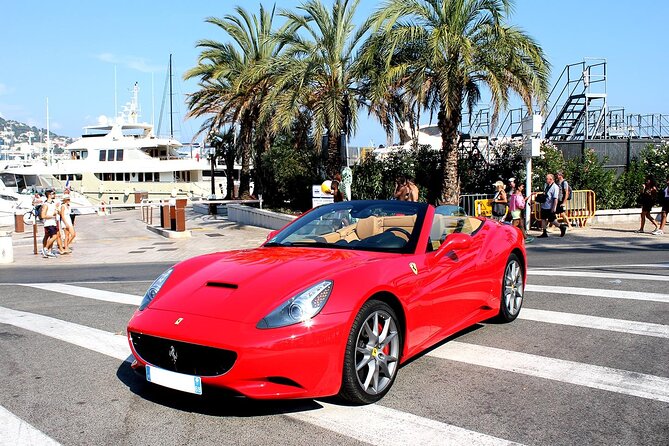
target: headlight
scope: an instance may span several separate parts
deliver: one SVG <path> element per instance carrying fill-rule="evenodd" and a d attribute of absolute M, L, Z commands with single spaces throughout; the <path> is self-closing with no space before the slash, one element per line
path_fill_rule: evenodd
<path fill-rule="evenodd" d="M 327 280 L 318 283 L 304 291 L 289 299 L 270 313 L 257 324 L 257 328 L 263 329 L 268 328 L 274 328 L 286 326 L 309 320 L 318 314 L 322 309 L 330 295 L 333 285 L 333 281 Z"/>
<path fill-rule="evenodd" d="M 164 272 L 156 279 L 154 281 L 146 292 L 139 307 L 140 311 L 144 310 L 150 303 L 154 298 L 173 271 L 173 268 L 170 268 Z"/>

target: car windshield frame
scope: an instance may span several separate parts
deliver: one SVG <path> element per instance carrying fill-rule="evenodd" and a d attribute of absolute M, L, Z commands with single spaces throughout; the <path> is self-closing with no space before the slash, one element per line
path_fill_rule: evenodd
<path fill-rule="evenodd" d="M 414 253 L 421 233 L 429 205 L 425 203 L 393 200 L 355 200 L 335 203 L 316 207 L 300 217 L 266 241 L 263 247 L 288 247 L 338 249 L 396 253 Z M 374 227 L 369 236 L 358 239 L 359 233 L 357 223 L 363 219 Z M 405 228 L 413 227 L 408 238 L 403 230 L 389 231 L 392 227 L 403 229 L 400 225 L 383 226 L 385 221 L 389 224 L 399 221 L 403 223 Z"/>

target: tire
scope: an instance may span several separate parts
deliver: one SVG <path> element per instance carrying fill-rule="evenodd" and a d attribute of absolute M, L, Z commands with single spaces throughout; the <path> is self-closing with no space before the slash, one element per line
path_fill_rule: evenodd
<path fill-rule="evenodd" d="M 342 385 L 339 396 L 345 400 L 357 404 L 371 404 L 381 399 L 393 385 L 398 370 L 402 343 L 400 325 L 393 309 L 385 303 L 378 300 L 370 300 L 363 305 L 356 317 L 352 326 L 347 342 L 344 363 Z"/>
<path fill-rule="evenodd" d="M 524 282 L 523 284 L 524 271 L 521 262 L 516 254 L 511 254 L 507 261 L 502 279 L 502 283 L 500 309 L 497 319 L 502 322 L 510 322 L 516 319 L 521 309 L 524 296 Z"/>

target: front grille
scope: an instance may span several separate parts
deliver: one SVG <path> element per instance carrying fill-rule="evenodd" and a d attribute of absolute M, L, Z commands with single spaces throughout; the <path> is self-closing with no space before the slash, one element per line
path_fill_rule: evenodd
<path fill-rule="evenodd" d="M 177 341 L 132 332 L 131 337 L 134 349 L 145 362 L 167 370 L 190 375 L 203 376 L 215 376 L 224 374 L 233 367 L 238 355 L 232 351 Z"/>

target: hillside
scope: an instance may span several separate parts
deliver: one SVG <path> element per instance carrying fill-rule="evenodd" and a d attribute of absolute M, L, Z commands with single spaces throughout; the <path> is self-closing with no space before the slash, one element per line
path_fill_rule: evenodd
<path fill-rule="evenodd" d="M 44 136 L 46 133 L 46 129 L 33 126 L 13 120 L 6 120 L 0 116 L 0 145 L 11 146 L 23 143 L 36 143 L 44 140 Z M 54 132 L 50 131 L 49 136 L 52 143 L 56 146 L 63 146 L 72 142 L 73 138 L 55 134 Z"/>

